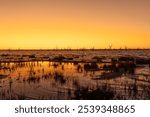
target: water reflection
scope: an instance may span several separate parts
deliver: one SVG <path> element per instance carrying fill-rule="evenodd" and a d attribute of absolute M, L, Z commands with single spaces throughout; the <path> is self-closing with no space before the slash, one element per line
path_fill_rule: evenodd
<path fill-rule="evenodd" d="M 141 67 L 137 67 L 134 62 L 118 63 L 91 63 L 59 62 L 38 61 L 36 62 L 10 62 L 0 63 L 0 99 L 150 99 L 149 91 L 150 87 L 149 82 L 150 84 L 150 78 L 148 74 L 149 72 L 149 67 L 147 66 Z M 145 69 L 145 75 L 140 73 Z M 142 91 L 145 90 L 145 92 Z"/>

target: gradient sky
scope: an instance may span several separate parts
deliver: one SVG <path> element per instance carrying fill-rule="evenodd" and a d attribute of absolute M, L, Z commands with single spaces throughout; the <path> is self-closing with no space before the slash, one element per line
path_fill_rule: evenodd
<path fill-rule="evenodd" d="M 113 48 L 123 48 L 126 46 L 129 48 L 150 48 L 150 0 L 0 0 L 0 49 L 40 49 L 63 48 L 107 48 L 111 44 Z"/>

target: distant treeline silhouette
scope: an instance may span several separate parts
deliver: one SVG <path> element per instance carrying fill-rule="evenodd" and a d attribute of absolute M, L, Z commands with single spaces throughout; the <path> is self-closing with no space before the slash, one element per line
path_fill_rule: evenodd
<path fill-rule="evenodd" d="M 115 48 L 112 49 L 108 48 L 97 49 L 93 48 L 86 48 L 72 49 L 63 49 L 59 48 L 61 49 L 58 48 L 56 49 L 0 49 L 0 51 L 98 51 L 111 50 L 109 51 L 114 50 L 150 50 L 150 48 L 119 48 L 121 49 Z"/>

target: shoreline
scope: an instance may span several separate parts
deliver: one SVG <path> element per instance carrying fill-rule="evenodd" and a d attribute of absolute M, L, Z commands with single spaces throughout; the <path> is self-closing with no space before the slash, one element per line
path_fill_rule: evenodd
<path fill-rule="evenodd" d="M 128 48 L 130 49 L 0 49 L 0 51 L 115 51 L 113 50 L 118 51 L 116 50 L 121 51 L 127 51 L 140 50 L 150 50 L 150 48 L 141 49 L 143 48 L 132 49 Z"/>

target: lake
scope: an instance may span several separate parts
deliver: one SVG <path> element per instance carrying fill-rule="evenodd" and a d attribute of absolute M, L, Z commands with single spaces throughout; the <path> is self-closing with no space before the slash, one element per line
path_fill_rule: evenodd
<path fill-rule="evenodd" d="M 150 99 L 150 50 L 74 50 L 70 50 L 66 51 L 62 50 L 15 50 L 1 50 L 0 53 L 0 99 L 5 100 L 44 100 L 77 100 L 82 99 L 93 100 L 97 99 L 102 100 L 104 99 L 109 100 L 111 99 L 116 100 L 125 99 L 123 100 L 134 99 L 139 100 L 146 99 Z"/>

